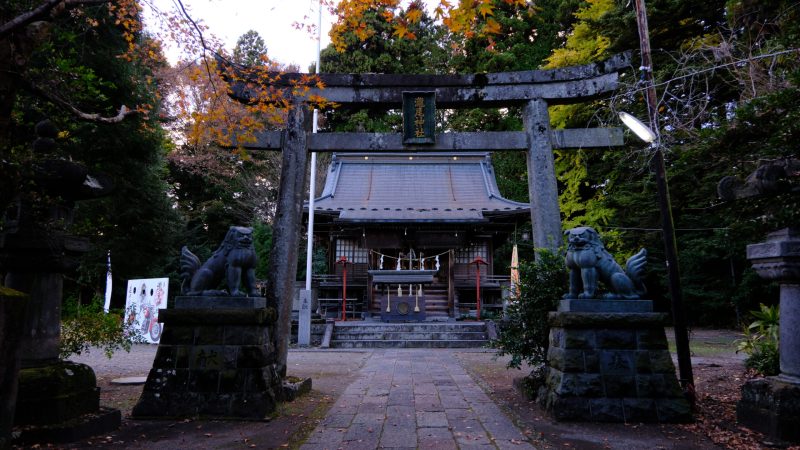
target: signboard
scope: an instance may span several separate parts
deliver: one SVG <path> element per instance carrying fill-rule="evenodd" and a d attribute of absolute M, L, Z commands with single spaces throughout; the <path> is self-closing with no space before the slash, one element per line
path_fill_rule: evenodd
<path fill-rule="evenodd" d="M 407 145 L 422 144 L 435 144 L 435 92 L 402 92 L 403 106 L 403 144 Z"/>
<path fill-rule="evenodd" d="M 158 322 L 158 308 L 166 308 L 169 280 L 168 278 L 154 278 L 150 279 L 128 280 L 125 312 L 128 323 L 133 323 L 133 330 L 144 342 L 153 343 L 159 342 L 163 329 L 163 324 Z"/>

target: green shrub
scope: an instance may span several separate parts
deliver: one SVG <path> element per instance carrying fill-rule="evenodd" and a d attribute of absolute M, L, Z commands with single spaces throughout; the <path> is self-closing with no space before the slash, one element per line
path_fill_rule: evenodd
<path fill-rule="evenodd" d="M 59 345 L 59 356 L 63 359 L 75 354 L 79 355 L 93 347 L 102 348 L 107 357 L 111 358 L 114 352 L 121 350 L 130 351 L 131 345 L 140 341 L 135 332 L 133 323 L 127 323 L 123 321 L 123 310 L 112 310 L 107 314 L 103 312 L 103 300 L 99 297 L 94 297 L 90 305 L 80 305 L 76 299 L 67 299 L 64 304 L 62 312 L 61 331 L 61 337 Z"/>
<path fill-rule="evenodd" d="M 549 340 L 548 312 L 556 310 L 558 302 L 567 290 L 567 275 L 563 259 L 546 250 L 539 250 L 536 262 L 521 262 L 520 267 L 520 299 L 509 304 L 507 311 L 507 320 L 501 324 L 501 334 L 492 344 L 497 350 L 498 356 L 511 355 L 508 367 L 519 368 L 523 362 L 534 368 L 530 377 L 534 380 L 541 380 L 544 374 Z"/>
<path fill-rule="evenodd" d="M 737 353 L 741 351 L 749 355 L 745 360 L 745 366 L 755 370 L 759 373 L 768 376 L 780 374 L 779 359 L 779 306 L 767 306 L 760 303 L 760 311 L 751 311 L 751 314 L 756 320 L 749 324 L 744 330 L 745 337 L 737 342 Z"/>

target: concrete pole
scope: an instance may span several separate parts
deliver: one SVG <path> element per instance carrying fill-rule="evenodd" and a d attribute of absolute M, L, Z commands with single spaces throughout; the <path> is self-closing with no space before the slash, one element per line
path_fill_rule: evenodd
<path fill-rule="evenodd" d="M 654 143 L 653 162 L 662 226 L 662 231 L 671 300 L 676 349 L 680 376 L 679 381 L 689 402 L 694 406 L 696 398 L 693 374 L 691 362 L 688 333 L 682 304 L 683 300 L 678 261 L 674 222 L 670 200 L 668 182 L 658 124 L 657 96 L 653 79 L 653 71 L 650 53 L 649 31 L 644 0 L 635 0 L 642 63 L 641 67 L 646 87 L 645 91 L 651 130 L 655 133 L 657 139 Z"/>
<path fill-rule="evenodd" d="M 534 246 L 541 249 L 548 249 L 556 253 L 562 241 L 562 234 L 556 177 L 555 173 L 553 152 L 550 140 L 550 130 L 549 117 L 546 101 L 539 99 L 535 99 L 528 102 L 523 109 L 523 124 L 529 148 L 527 156 L 529 195 L 530 199 L 532 227 Z"/>
<path fill-rule="evenodd" d="M 307 153 L 306 127 L 307 123 L 305 106 L 301 103 L 295 102 L 289 111 L 282 149 L 282 169 L 279 188 L 279 195 L 273 227 L 273 247 L 269 257 L 271 270 L 268 277 L 269 288 L 267 301 L 269 306 L 277 307 L 278 319 L 272 340 L 278 355 L 277 371 L 280 376 L 285 377 L 289 343 L 291 332 L 291 317 L 297 266 L 298 248 L 302 217 L 302 211 L 306 173 Z"/>
<path fill-rule="evenodd" d="M 316 162 L 317 156 L 315 151 L 311 155 L 310 170 L 309 203 L 306 258 L 306 274 L 305 289 L 301 292 L 300 305 L 300 309 L 298 315 L 298 345 L 302 347 L 309 346 L 311 338 L 311 312 L 312 292 L 311 288 L 313 263 L 313 237 L 314 227 L 316 184 Z M 321 33 L 322 1 L 318 2 L 318 33 L 316 47 L 316 56 L 315 73 L 320 74 Z M 318 117 L 319 111 L 315 108 L 313 112 L 312 133 L 318 133 Z"/>

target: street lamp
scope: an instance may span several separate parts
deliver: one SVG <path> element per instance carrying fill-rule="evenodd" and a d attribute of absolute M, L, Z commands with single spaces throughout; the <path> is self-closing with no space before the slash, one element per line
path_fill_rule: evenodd
<path fill-rule="evenodd" d="M 656 140 L 656 134 L 645 124 L 635 117 L 623 111 L 618 114 L 619 117 L 623 123 L 641 139 L 645 142 L 652 143 Z"/>
<path fill-rule="evenodd" d="M 641 139 L 649 144 L 654 151 L 653 160 L 662 224 L 662 236 L 665 248 L 666 267 L 669 281 L 668 285 L 671 298 L 672 313 L 680 380 L 685 395 L 691 404 L 695 404 L 695 393 L 688 335 L 682 303 L 682 291 L 680 283 L 675 232 L 663 153 L 660 144 L 656 142 L 657 136 L 653 130 L 635 117 L 625 112 L 619 112 L 619 119 Z"/>

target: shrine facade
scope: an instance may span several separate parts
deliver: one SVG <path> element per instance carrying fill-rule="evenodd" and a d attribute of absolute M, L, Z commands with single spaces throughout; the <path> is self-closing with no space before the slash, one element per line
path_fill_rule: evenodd
<path fill-rule="evenodd" d="M 372 317 L 390 321 L 439 320 L 478 314 L 478 291 L 484 313 L 501 307 L 503 298 L 507 293 L 510 276 L 503 261 L 494 261 L 494 248 L 508 241 L 517 226 L 530 218 L 530 205 L 506 199 L 499 193 L 489 153 L 339 153 L 333 155 L 322 194 L 315 202 L 315 247 L 326 249 L 328 274 L 314 276 L 321 314 L 341 318 L 341 305 L 346 284 L 346 308 L 348 318 Z"/>

